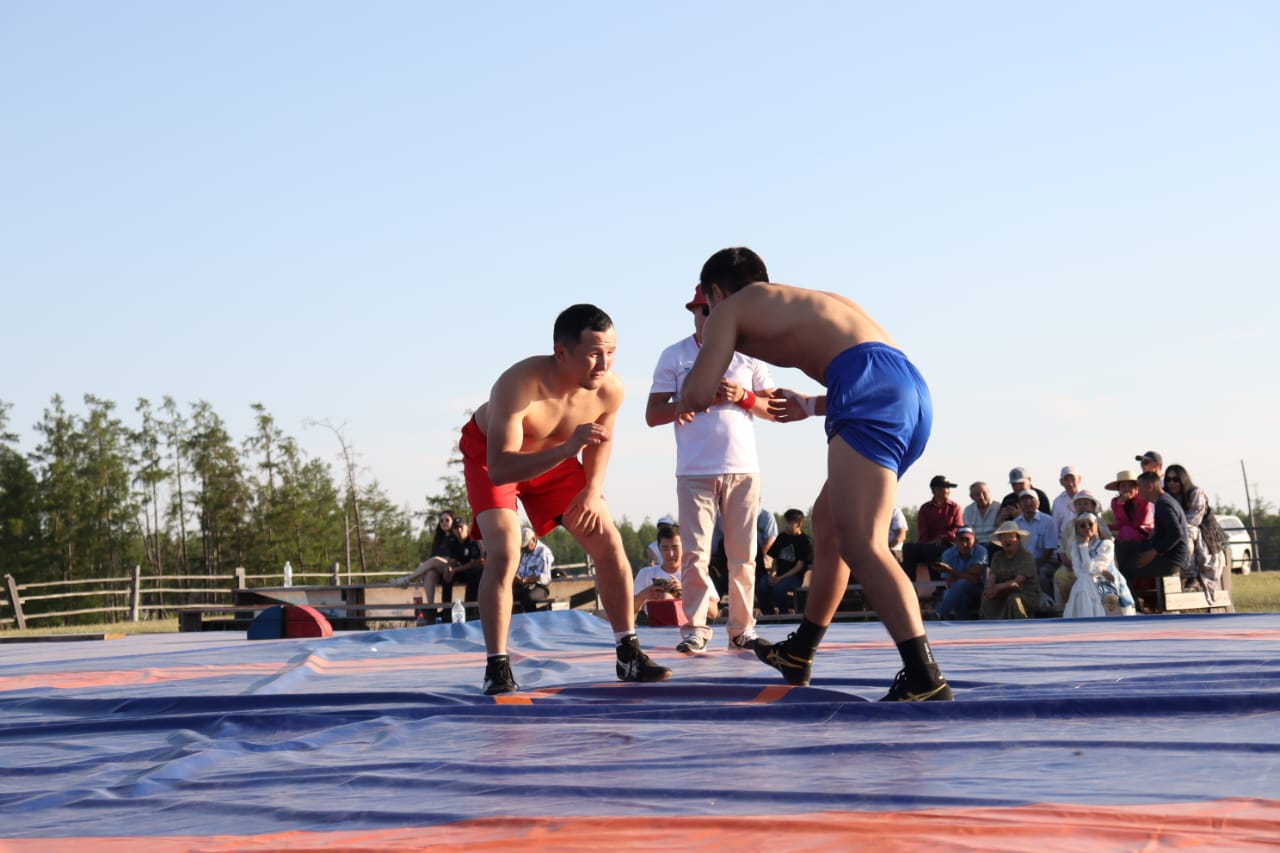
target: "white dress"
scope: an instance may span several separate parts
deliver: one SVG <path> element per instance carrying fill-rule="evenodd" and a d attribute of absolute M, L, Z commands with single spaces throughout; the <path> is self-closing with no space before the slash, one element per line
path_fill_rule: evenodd
<path fill-rule="evenodd" d="M 1077 578 L 1063 611 L 1064 618 L 1080 618 L 1110 616 L 1133 615 L 1137 612 L 1127 583 L 1116 567 L 1114 559 L 1114 542 L 1106 539 L 1095 539 L 1087 543 L 1075 543 L 1072 556 L 1072 565 Z M 1104 579 L 1104 572 L 1111 576 L 1111 580 Z"/>

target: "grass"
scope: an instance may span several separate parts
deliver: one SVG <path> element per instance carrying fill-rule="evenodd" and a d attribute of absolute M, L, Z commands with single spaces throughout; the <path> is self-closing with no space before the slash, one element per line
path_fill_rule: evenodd
<path fill-rule="evenodd" d="M 1254 572 L 1247 576 L 1237 575 L 1233 577 L 1232 598 L 1237 612 L 1280 612 L 1280 570 L 1269 572 Z"/>
<path fill-rule="evenodd" d="M 178 629 L 178 618 L 173 618 L 133 622 L 40 627 L 23 629 L 8 629 L 0 630 L 0 636 L 7 638 L 36 637 L 69 634 L 94 634 L 113 633 L 136 634 L 161 633 L 176 633 Z"/>

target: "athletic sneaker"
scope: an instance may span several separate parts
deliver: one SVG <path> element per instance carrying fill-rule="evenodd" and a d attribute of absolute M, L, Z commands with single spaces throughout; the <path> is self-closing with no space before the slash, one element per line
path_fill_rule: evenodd
<path fill-rule="evenodd" d="M 633 634 L 617 645 L 617 656 L 616 671 L 618 679 L 625 682 L 655 682 L 667 679 L 671 674 L 671 670 L 656 664 L 639 648 L 638 640 Z"/>
<path fill-rule="evenodd" d="M 487 661 L 483 687 L 483 694 L 492 695 L 515 692 L 518 690 L 518 685 L 514 680 L 509 660 L 505 656 L 499 659 Z"/>
<path fill-rule="evenodd" d="M 889 691 L 880 701 L 953 701 L 953 694 L 945 679 L 935 667 L 931 667 L 928 680 L 921 684 L 909 685 L 905 668 L 898 672 Z"/>
<path fill-rule="evenodd" d="M 752 632 L 746 632 L 737 636 L 730 636 L 728 642 L 728 647 L 730 651 L 753 651 L 761 640 Z"/>
<path fill-rule="evenodd" d="M 784 642 L 773 644 L 757 638 L 753 651 L 759 660 L 777 669 L 788 683 L 794 686 L 809 686 L 813 658 L 803 656 L 794 651 L 796 633 L 790 633 Z"/>
<path fill-rule="evenodd" d="M 678 653 L 689 655 L 702 655 L 706 654 L 707 640 L 700 635 L 695 634 L 682 639 L 675 649 Z"/>

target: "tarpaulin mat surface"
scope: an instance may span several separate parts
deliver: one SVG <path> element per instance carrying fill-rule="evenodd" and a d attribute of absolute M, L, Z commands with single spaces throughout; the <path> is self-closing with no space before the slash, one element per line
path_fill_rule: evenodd
<path fill-rule="evenodd" d="M 928 624 L 934 651 L 957 695 L 955 703 L 878 703 L 900 663 L 879 623 L 837 623 L 819 651 L 810 688 L 790 688 L 751 655 L 727 650 L 722 628 L 704 657 L 677 655 L 678 629 L 641 628 L 641 644 L 675 674 L 661 685 L 617 683 L 611 629 L 591 613 L 563 611 L 513 617 L 510 649 L 520 694 L 483 697 L 483 643 L 478 622 L 252 643 L 236 632 L 134 636 L 106 642 L 4 644 L 0 657 L 0 851 L 346 849 L 750 850 L 949 849 L 994 850 L 1267 849 L 1280 843 L 1280 615 L 1252 614 Z M 787 626 L 763 626 L 765 638 L 782 639 Z"/>

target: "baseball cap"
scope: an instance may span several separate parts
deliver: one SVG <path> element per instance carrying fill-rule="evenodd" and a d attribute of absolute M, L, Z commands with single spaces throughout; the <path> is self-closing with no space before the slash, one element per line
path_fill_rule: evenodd
<path fill-rule="evenodd" d="M 932 478 L 929 485 L 931 489 L 938 487 L 956 488 L 956 484 L 948 481 L 946 477 L 941 475 L 937 475 Z"/>
<path fill-rule="evenodd" d="M 1011 469 L 1009 475 L 1009 482 L 1012 483 L 1028 481 L 1030 479 L 1025 469 L 1021 467 L 1016 467 Z"/>
<path fill-rule="evenodd" d="M 1079 476 L 1078 470 L 1074 466 L 1068 465 L 1062 468 L 1060 474 L 1060 479 L 1069 475 Z"/>
<path fill-rule="evenodd" d="M 956 536 L 958 538 L 965 536 L 976 539 L 976 535 L 972 527 L 964 526 L 957 529 Z"/>
<path fill-rule="evenodd" d="M 657 520 L 657 524 L 674 525 L 675 521 L 671 517 L 667 516 L 662 516 Z"/>
<path fill-rule="evenodd" d="M 1029 496 L 1036 497 L 1038 501 L 1038 495 L 1034 490 L 1028 489 L 1022 489 L 1018 494 L 1019 499 L 1022 497 Z"/>
<path fill-rule="evenodd" d="M 1135 460 L 1140 462 L 1148 461 L 1153 462 L 1157 465 L 1163 467 L 1163 459 L 1160 453 L 1152 450 L 1148 450 L 1143 455 L 1135 456 Z"/>
<path fill-rule="evenodd" d="M 709 306 L 709 302 L 705 294 L 699 285 L 695 285 L 695 290 L 693 299 L 685 304 L 687 310 L 692 311 L 701 306 Z"/>

